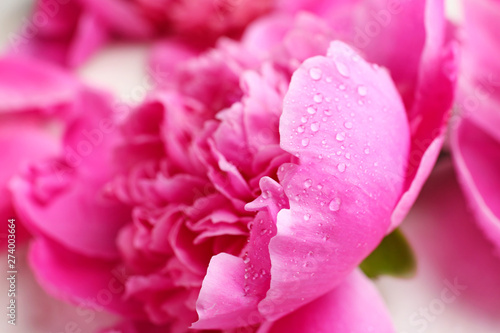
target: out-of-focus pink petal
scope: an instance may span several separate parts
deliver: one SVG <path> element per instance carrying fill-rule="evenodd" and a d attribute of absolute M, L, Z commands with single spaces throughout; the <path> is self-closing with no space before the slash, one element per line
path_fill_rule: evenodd
<path fill-rule="evenodd" d="M 39 238 L 33 242 L 30 251 L 30 263 L 38 281 L 48 293 L 57 298 L 77 304 L 83 308 L 91 307 L 102 312 L 103 306 L 111 310 L 133 318 L 144 318 L 144 313 L 137 303 L 123 299 L 124 285 L 127 275 L 123 268 L 113 261 L 105 261 L 80 255 L 66 249 L 46 240 Z"/>
<path fill-rule="evenodd" d="M 485 233 L 486 237 L 493 241 L 500 252 L 500 179 L 499 175 L 500 165 L 500 143 L 472 122 L 468 120 L 462 120 L 458 125 L 452 136 L 453 156 L 458 175 L 462 185 L 463 190 L 473 209 L 477 220 Z"/>
<path fill-rule="evenodd" d="M 47 114 L 55 113 L 59 109 L 75 100 L 79 91 L 79 84 L 70 76 L 51 65 L 33 60 L 10 56 L 0 59 L 0 97 L 0 114 L 25 111 L 41 111 Z"/>
<path fill-rule="evenodd" d="M 270 324 L 268 329 L 262 329 L 259 333 L 263 332 L 276 333 L 284 332 L 291 333 L 362 333 L 371 332 L 386 333 L 395 332 L 389 314 L 381 297 L 371 281 L 359 271 L 355 271 L 332 291 L 273 323 Z"/>
<path fill-rule="evenodd" d="M 109 37 L 108 31 L 103 26 L 103 25 L 96 16 L 90 13 L 84 13 L 79 19 L 79 23 L 72 43 L 69 48 L 69 52 L 67 56 L 67 64 L 71 67 L 76 67 L 80 65 L 91 55 L 104 44 L 106 43 Z"/>
<path fill-rule="evenodd" d="M 479 207 L 474 201 L 471 208 L 461 190 L 452 164 L 449 159 L 445 159 L 440 162 L 424 187 L 421 194 L 409 216 L 407 221 L 402 227 L 411 242 L 418 260 L 422 263 L 422 268 L 428 267 L 435 282 L 442 288 L 443 284 L 449 290 L 443 300 L 447 302 L 455 302 L 460 306 L 465 306 L 482 316 L 486 315 L 498 320 L 498 310 L 500 306 L 500 287 L 497 280 L 500 275 L 500 260 L 498 243 L 492 243 L 488 236 L 493 235 L 494 229 L 490 219 L 489 227 L 482 223 L 483 216 L 474 211 Z M 482 150 L 477 146 L 468 145 L 463 149 L 469 164 L 471 156 L 480 156 L 480 160 L 471 162 L 476 166 L 483 165 L 488 157 L 482 155 L 487 151 Z M 476 128 L 470 128 L 470 124 L 464 124 L 463 134 L 471 134 Z M 455 157 L 455 166 L 458 166 L 458 173 L 464 173 L 459 161 L 460 157 Z M 485 175 L 490 174 L 495 166 L 491 165 L 484 169 Z M 469 187 L 467 197 L 472 198 L 474 189 Z M 470 186 L 464 176 L 460 177 L 465 180 L 464 185 Z M 471 149 L 479 149 L 477 153 L 471 151 Z M 492 181 L 499 178 L 489 178 L 488 181 Z M 481 209 L 489 209 L 484 204 Z M 498 157 L 498 147 L 496 155 Z"/>
<path fill-rule="evenodd" d="M 400 195 L 403 185 L 402 177 L 395 177 L 405 172 L 405 162 L 408 155 L 410 135 L 404 107 L 392 81 L 384 71 L 367 63 L 343 43 L 333 42 L 326 57 L 315 57 L 307 60 L 293 75 L 280 124 L 281 145 L 283 149 L 297 156 L 299 164 L 280 168 L 279 179 L 290 202 L 290 210 L 284 209 L 278 213 L 277 223 L 278 233 L 271 240 L 269 247 L 271 258 L 271 286 L 266 297 L 259 305 L 259 309 L 268 319 L 273 320 L 285 315 L 327 292 L 340 283 L 381 240 L 389 225 L 390 215 Z"/>
<path fill-rule="evenodd" d="M 472 0 L 463 1 L 465 15 L 462 32 L 463 41 L 461 71 L 457 101 L 462 116 L 469 118 L 494 137 L 500 142 L 500 134 L 498 130 L 500 126 L 500 66 L 496 55 L 500 50 L 500 5 L 499 1 L 486 0 L 470 1 Z"/>
<path fill-rule="evenodd" d="M 113 172 L 111 150 L 116 141 L 116 133 L 110 125 L 112 121 L 112 114 L 107 99 L 93 92 L 84 92 L 75 107 L 85 110 L 85 114 L 73 122 L 65 134 L 64 143 L 65 158 L 34 165 L 24 172 L 23 176 L 13 179 L 10 187 L 16 209 L 25 222 L 35 232 L 40 233 L 80 253 L 100 257 L 113 258 L 118 255 L 115 240 L 118 231 L 130 218 L 130 210 L 124 205 L 106 197 L 103 187 Z"/>
<path fill-rule="evenodd" d="M 141 15 L 141 11 L 135 8 L 134 4 L 127 1 L 117 0 L 111 0 L 104 2 L 97 0 L 83 0 L 86 9 L 92 12 L 112 31 L 118 32 L 130 38 L 142 38 L 151 37 L 154 32 L 152 25 Z"/>

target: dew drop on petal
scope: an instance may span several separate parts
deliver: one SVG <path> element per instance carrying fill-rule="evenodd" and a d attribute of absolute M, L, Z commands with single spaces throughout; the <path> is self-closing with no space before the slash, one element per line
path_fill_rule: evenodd
<path fill-rule="evenodd" d="M 331 200 L 329 204 L 329 209 L 332 211 L 338 211 L 340 208 L 341 202 L 340 198 L 334 198 L 336 199 Z"/>
<path fill-rule="evenodd" d="M 302 141 L 302 145 L 303 147 L 307 147 L 309 145 L 309 141 L 311 141 L 307 138 L 304 138 Z"/>
<path fill-rule="evenodd" d="M 312 107 L 308 107 L 307 110 L 308 113 L 311 114 L 311 115 L 316 113 L 316 109 Z"/>
<path fill-rule="evenodd" d="M 313 182 L 312 181 L 311 179 L 307 179 L 306 181 L 305 179 L 304 186 L 305 188 L 309 188 L 311 187 Z"/>
<path fill-rule="evenodd" d="M 305 214 L 303 217 L 305 221 L 309 221 L 311 217 L 311 215 L 309 214 Z"/>
<path fill-rule="evenodd" d="M 345 133 L 343 132 L 339 132 L 341 133 L 337 133 L 336 138 L 336 140 L 341 142 L 345 140 Z"/>
<path fill-rule="evenodd" d="M 365 154 L 369 154 L 370 152 L 369 148 L 366 148 L 364 151 Z"/>
<path fill-rule="evenodd" d="M 344 163 L 340 163 L 340 165 L 339 163 L 337 167 L 339 171 L 340 172 L 344 172 L 346 169 L 346 165 Z"/>
<path fill-rule="evenodd" d="M 301 122 L 304 123 L 306 123 L 308 119 L 306 119 L 308 118 L 304 116 L 301 118 Z"/>
<path fill-rule="evenodd" d="M 353 125 L 352 122 L 346 121 L 344 124 L 345 128 L 350 129 L 352 129 Z"/>
<path fill-rule="evenodd" d="M 341 75 L 345 77 L 349 77 L 350 73 L 349 68 L 343 63 L 339 61 L 335 61 L 337 69 Z"/>
<path fill-rule="evenodd" d="M 320 68 L 314 67 L 309 70 L 309 74 L 312 79 L 318 81 L 316 80 L 320 80 L 322 76 L 322 70 Z"/>
<path fill-rule="evenodd" d="M 319 130 L 320 126 L 321 125 L 317 122 L 315 122 L 311 124 L 311 131 L 316 132 Z"/>
<path fill-rule="evenodd" d="M 358 94 L 361 96 L 366 96 L 367 94 L 367 88 L 364 86 L 359 86 L 358 89 Z"/>
<path fill-rule="evenodd" d="M 318 93 L 314 95 L 313 100 L 317 103 L 321 103 L 323 100 L 323 95 L 319 93 Z"/>
<path fill-rule="evenodd" d="M 305 127 L 302 125 L 298 127 L 297 130 L 298 133 L 303 133 L 305 131 Z"/>

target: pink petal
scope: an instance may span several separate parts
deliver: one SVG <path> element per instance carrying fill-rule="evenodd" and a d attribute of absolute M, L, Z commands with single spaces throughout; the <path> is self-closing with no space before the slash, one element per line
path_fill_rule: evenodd
<path fill-rule="evenodd" d="M 94 13 L 101 21 L 106 23 L 107 27 L 112 31 L 130 38 L 144 38 L 151 37 L 154 32 L 153 28 L 146 18 L 141 15 L 141 11 L 136 8 L 133 3 L 127 1 L 115 0 L 111 0 L 104 2 L 96 0 L 83 0 L 83 4 L 86 9 Z"/>
<path fill-rule="evenodd" d="M 444 36 L 445 32 L 444 6 L 442 1 L 427 1 L 425 8 L 425 18 L 426 38 L 420 61 L 415 89 L 415 95 L 409 113 L 410 126 L 412 130 L 412 143 L 407 172 L 404 176 L 406 181 L 404 193 L 394 212 L 391 221 L 391 231 L 399 225 L 413 204 L 438 157 L 443 140 L 447 121 L 450 113 L 454 94 L 456 79 L 456 73 L 458 65 L 457 46 L 454 42 L 447 43 Z"/>
<path fill-rule="evenodd" d="M 197 311 L 200 319 L 190 327 L 194 329 L 209 329 L 214 328 L 221 329 L 232 328 L 249 324 L 254 324 L 262 321 L 262 317 L 256 309 L 256 305 L 258 301 L 257 297 L 246 294 L 244 287 L 245 283 L 245 264 L 242 259 L 223 253 L 212 257 L 196 306 Z M 246 318 L 253 318 L 249 323 Z"/>
<path fill-rule="evenodd" d="M 299 333 L 342 333 L 346 332 L 355 333 L 375 332 L 382 333 L 395 332 L 389 314 L 381 297 L 371 281 L 359 271 L 355 271 L 332 291 L 275 322 L 270 324 L 268 330 L 262 330 L 262 332 L 276 333 L 280 332 Z"/>
<path fill-rule="evenodd" d="M 13 56 L 0 58 L 0 113 L 41 110 L 45 113 L 50 114 L 55 112 L 64 106 L 74 101 L 79 90 L 79 84 L 70 76 L 49 64 L 44 63 L 34 60 L 25 59 Z"/>
<path fill-rule="evenodd" d="M 493 235 L 494 229 L 490 221 L 489 227 L 484 224 L 476 203 L 472 202 L 472 210 L 467 199 L 472 197 L 473 189 L 461 190 L 450 159 L 445 159 L 440 162 L 424 187 L 421 194 L 403 227 L 414 249 L 422 270 L 428 270 L 434 282 L 440 288 L 453 286 L 446 296 L 447 302 L 451 299 L 461 307 L 460 311 L 471 311 L 479 314 L 484 323 L 487 315 L 497 322 L 500 305 L 500 286 L 497 281 L 500 274 L 500 254 L 498 244 L 491 241 L 488 236 Z M 463 150 L 468 156 L 466 163 L 471 163 L 472 154 L 481 158 L 477 165 L 484 165 L 483 150 L 476 154 L 471 151 L 479 147 L 464 143 L 458 154 Z M 460 157 L 455 157 L 455 170 L 463 174 L 464 185 L 468 184 L 466 178 Z M 464 136 L 476 130 L 468 124 L 463 124 L 459 140 L 464 142 Z M 493 165 L 483 170 L 487 174 L 492 172 Z M 484 206 L 479 208 L 488 209 Z"/>
<path fill-rule="evenodd" d="M 498 112 L 500 101 L 500 81 L 499 77 L 500 69 L 497 57 L 500 47 L 500 4 L 496 1 L 484 0 L 472 1 L 463 1 L 464 7 L 463 41 L 460 85 L 457 98 L 457 104 L 463 116 L 471 119 L 500 142 L 500 135 L 498 129 L 500 125 L 500 112 Z"/>
<path fill-rule="evenodd" d="M 38 281 L 48 293 L 55 297 L 78 305 L 82 307 L 92 307 L 97 310 L 101 311 L 105 308 L 134 318 L 143 318 L 144 314 L 137 303 L 123 300 L 124 284 L 127 276 L 123 268 L 118 266 L 115 261 L 105 261 L 76 254 L 54 243 L 40 238 L 33 242 L 30 251 L 30 262 Z"/>
<path fill-rule="evenodd" d="M 35 232 L 40 233 L 79 253 L 101 257 L 113 258 L 119 255 L 114 241 L 119 229 L 130 220 L 130 209 L 124 205 L 106 197 L 103 188 L 114 172 L 111 151 L 116 141 L 117 133 L 112 131 L 109 127 L 111 112 L 107 99 L 93 92 L 84 92 L 78 106 L 87 113 L 72 123 L 65 136 L 65 159 L 47 161 L 30 167 L 22 176 L 13 180 L 10 187 L 16 209 L 25 222 Z M 103 127 L 103 121 L 107 121 L 108 125 Z"/>
<path fill-rule="evenodd" d="M 498 175 L 500 168 L 500 143 L 469 120 L 462 120 L 458 125 L 452 137 L 453 156 L 458 175 L 464 192 L 472 206 L 476 219 L 488 238 L 495 244 L 500 252 L 500 179 Z"/>
<path fill-rule="evenodd" d="M 107 42 L 109 35 L 107 30 L 95 15 L 88 13 L 83 13 L 79 19 L 79 23 L 71 44 L 67 58 L 67 62 L 70 67 L 76 67 L 80 65 L 97 50 Z"/>
<path fill-rule="evenodd" d="M 401 193 L 404 181 L 398 175 L 404 174 L 409 145 L 409 130 L 404 107 L 392 82 L 384 71 L 367 63 L 344 44 L 333 41 L 327 57 L 315 57 L 307 60 L 293 75 L 280 124 L 280 131 L 282 148 L 298 157 L 299 164 L 281 168 L 279 175 L 280 181 L 290 202 L 290 210 L 284 209 L 278 213 L 277 224 L 278 234 L 270 240 L 269 248 L 271 259 L 271 286 L 266 297 L 259 305 L 259 309 L 268 319 L 273 320 L 285 315 L 327 292 L 340 283 L 380 241 L 388 228 L 390 215 Z"/>

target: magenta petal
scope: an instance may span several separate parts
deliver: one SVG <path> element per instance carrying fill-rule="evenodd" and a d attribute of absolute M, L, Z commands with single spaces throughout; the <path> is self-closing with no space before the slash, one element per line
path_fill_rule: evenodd
<path fill-rule="evenodd" d="M 58 107 L 71 102 L 75 99 L 79 86 L 76 80 L 49 64 L 39 62 L 34 60 L 22 59 L 10 57 L 0 59 L 0 113 L 41 110 L 47 113 L 54 112 Z"/>
<path fill-rule="evenodd" d="M 258 298 L 246 294 L 244 286 L 245 282 L 245 264 L 242 259 L 225 253 L 221 253 L 213 257 L 210 263 L 196 306 L 197 311 L 199 315 L 199 320 L 190 327 L 194 329 L 224 329 L 255 324 L 263 320 L 257 309 Z M 249 322 L 247 318 L 253 318 L 253 322 Z"/>
<path fill-rule="evenodd" d="M 268 332 L 273 333 L 285 332 L 290 333 L 364 333 L 369 332 L 386 333 L 395 332 L 389 314 L 381 297 L 371 281 L 358 270 L 350 275 L 334 290 L 273 323 Z"/>
<path fill-rule="evenodd" d="M 142 16 L 140 11 L 135 8 L 134 4 L 127 1 L 115 0 L 102 1 L 94 0 L 84 0 L 84 6 L 90 11 L 94 12 L 101 20 L 107 24 L 110 30 L 130 38 L 146 38 L 152 36 L 154 32 L 153 28 L 149 22 Z"/>
<path fill-rule="evenodd" d="M 96 16 L 89 13 L 85 13 L 79 18 L 79 22 L 76 34 L 73 38 L 72 44 L 70 47 L 67 61 L 69 66 L 76 67 L 84 63 L 83 62 L 106 42 L 108 38 L 108 31 L 103 26 L 103 25 Z"/>
<path fill-rule="evenodd" d="M 453 100 L 456 81 L 456 73 L 458 65 L 457 45 L 453 42 L 446 44 L 445 37 L 445 31 L 444 6 L 442 1 L 427 1 L 425 8 L 426 39 L 419 65 L 414 98 L 412 105 L 409 111 L 409 119 L 412 132 L 412 143 L 408 169 L 406 175 L 405 191 L 393 215 L 391 223 L 391 230 L 399 225 L 408 212 L 418 195 L 423 184 L 429 175 L 438 157 L 443 141 L 447 121 L 450 113 Z"/>
<path fill-rule="evenodd" d="M 452 142 L 454 160 L 458 176 L 462 183 L 462 187 L 466 196 L 472 205 L 478 222 L 488 238 L 493 241 L 500 251 L 500 179 L 499 175 L 500 165 L 500 143 L 488 134 L 471 122 L 467 120 L 462 120 L 458 125 L 454 133 Z"/>
<path fill-rule="evenodd" d="M 52 160 L 31 166 L 20 176 L 12 180 L 10 185 L 16 210 L 33 232 L 40 233 L 77 252 L 88 255 L 107 258 L 114 258 L 118 256 L 115 240 L 118 232 L 122 226 L 130 221 L 130 208 L 105 196 L 104 186 L 110 179 L 110 175 L 114 172 L 111 152 L 116 140 L 117 134 L 110 125 L 111 110 L 107 99 L 99 94 L 86 91 L 77 104 L 83 114 L 72 123 L 65 136 L 65 159 Z"/>
<path fill-rule="evenodd" d="M 343 43 L 333 41 L 327 57 L 316 57 L 306 60 L 293 75 L 280 124 L 281 147 L 297 156 L 300 164 L 283 166 L 279 174 L 280 181 L 290 202 L 290 210 L 282 209 L 277 215 L 277 235 L 271 239 L 269 246 L 271 261 L 271 286 L 266 297 L 259 305 L 259 309 L 268 319 L 273 320 L 285 315 L 329 291 L 341 282 L 380 241 L 387 230 L 391 214 L 403 188 L 403 179 L 397 175 L 404 174 L 409 146 L 409 130 L 404 107 L 392 81 L 384 71 L 367 63 Z"/>
<path fill-rule="evenodd" d="M 465 191 L 461 191 L 452 163 L 449 159 L 444 158 L 438 165 L 426 184 L 409 217 L 402 227 L 414 248 L 421 270 L 420 274 L 431 277 L 425 282 L 436 286 L 436 292 L 445 285 L 449 287 L 453 285 L 451 296 L 454 301 L 453 306 L 468 306 L 460 310 L 477 312 L 486 323 L 491 318 L 498 322 L 498 310 L 500 306 L 500 285 L 497 280 L 500 275 L 500 257 L 499 246 L 490 241 L 487 236 L 496 233 L 491 220 L 487 226 L 475 208 L 486 208 L 485 206 L 479 207 L 473 201 L 471 210 L 466 196 L 471 198 L 474 193 L 473 187 Z M 467 170 L 463 169 L 463 162 L 470 163 L 472 156 L 483 156 L 486 150 L 481 150 L 477 153 L 471 152 L 472 146 L 468 143 L 459 149 L 467 156 L 460 162 L 462 158 L 455 156 L 455 170 L 464 174 L 461 178 L 466 181 L 462 184 L 468 187 Z M 475 130 L 468 125 L 464 125 L 461 141 Z M 491 175 L 494 165 L 490 165 L 484 172 Z M 476 165 L 485 163 L 485 156 Z M 469 193 L 464 197 L 463 192 Z M 476 220 L 474 215 L 480 218 Z M 460 150 L 454 148 L 455 152 Z"/>
<path fill-rule="evenodd" d="M 103 311 L 103 306 L 113 311 L 135 318 L 145 317 L 138 304 L 123 300 L 124 284 L 127 277 L 123 270 L 112 261 L 105 261 L 76 254 L 39 237 L 32 245 L 30 252 L 30 262 L 38 281 L 50 294 L 59 299 L 65 300 L 83 307 L 92 307 L 97 310 Z"/>

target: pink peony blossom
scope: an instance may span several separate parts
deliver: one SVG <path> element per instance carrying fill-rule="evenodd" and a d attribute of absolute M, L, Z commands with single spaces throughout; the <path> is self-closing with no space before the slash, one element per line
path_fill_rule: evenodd
<path fill-rule="evenodd" d="M 248 23 L 271 9 L 272 0 L 185 0 L 181 1 L 165 0 L 158 1 L 142 0 L 80 0 L 76 1 L 62 0 L 38 0 L 31 18 L 25 22 L 19 33 L 11 36 L 11 48 L 15 53 L 20 51 L 73 67 L 81 64 L 95 51 L 110 40 L 149 40 L 154 37 L 175 36 L 198 47 L 211 46 L 218 37 L 222 35 L 238 38 Z"/>
<path fill-rule="evenodd" d="M 463 56 L 460 81 L 457 97 L 458 114 L 451 126 L 453 155 L 458 175 L 465 193 L 474 209 L 478 222 L 488 237 L 500 248 L 500 196 L 498 190 L 500 183 L 498 172 L 500 164 L 500 136 L 498 130 L 500 123 L 500 67 L 494 53 L 500 48 L 499 36 L 499 5 L 497 1 L 464 1 L 466 13 L 463 30 Z"/>
<path fill-rule="evenodd" d="M 22 221 L 13 209 L 11 195 L 8 189 L 9 183 L 12 177 L 29 167 L 30 163 L 42 160 L 51 156 L 56 156 L 61 152 L 62 148 L 57 137 L 57 128 L 67 123 L 71 117 L 73 104 L 77 91 L 77 82 L 69 76 L 58 71 L 51 67 L 41 63 L 8 57 L 2 57 L 0 61 L 0 147 L 2 158 L 0 177 L 0 191 L 2 199 L 0 206 L 0 216 L 4 222 L 12 218 L 16 219 L 16 239 L 18 243 L 24 240 L 28 235 L 23 226 Z M 3 230 L 1 236 L 1 246 L 5 250 L 7 236 Z"/>
<path fill-rule="evenodd" d="M 413 2 L 373 41 L 382 47 L 355 51 L 347 35 L 311 13 L 272 15 L 252 24 L 240 43 L 222 38 L 215 48 L 198 55 L 172 41 L 158 48 L 152 59 L 159 62 L 172 61 L 161 52 L 176 50 L 175 64 L 168 64 L 171 76 L 115 130 L 103 130 L 101 122 L 114 116 L 112 104 L 100 94 L 83 89 L 80 107 L 87 110 L 64 135 L 64 147 L 82 147 L 86 141 L 91 149 L 81 151 L 76 165 L 67 154 L 44 163 L 59 166 L 58 173 L 36 170 L 16 178 L 11 185 L 17 210 L 37 236 L 31 251 L 31 263 L 41 284 L 54 296 L 96 309 L 104 307 L 131 318 L 120 327 L 131 332 L 162 329 L 181 333 L 188 329 L 273 332 L 338 332 L 393 331 L 388 315 L 371 283 L 355 268 L 406 215 L 436 159 L 443 140 L 443 129 L 453 94 L 453 76 L 440 68 L 454 69 L 454 48 L 445 42 L 441 1 Z M 408 16 L 419 34 L 416 52 L 404 69 L 392 40 L 405 40 L 398 33 L 409 33 Z M 37 200 L 37 184 L 43 182 L 58 191 L 43 191 L 44 201 Z"/>

